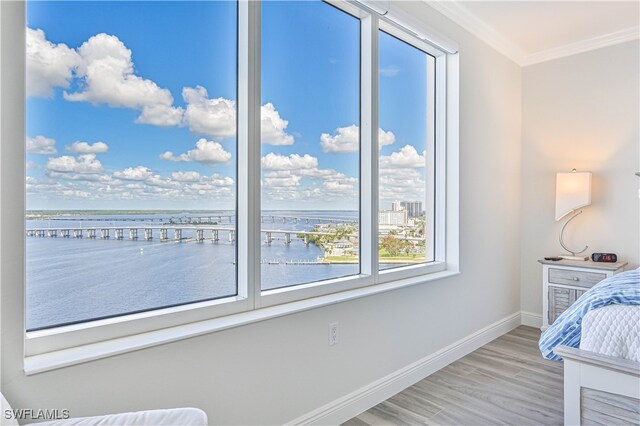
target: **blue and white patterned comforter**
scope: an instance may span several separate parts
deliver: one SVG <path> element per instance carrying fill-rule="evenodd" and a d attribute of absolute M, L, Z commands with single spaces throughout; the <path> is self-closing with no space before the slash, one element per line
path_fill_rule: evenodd
<path fill-rule="evenodd" d="M 591 310 L 614 304 L 633 305 L 640 305 L 640 268 L 615 275 L 600 282 L 583 294 L 578 300 L 556 319 L 556 320 L 542 335 L 539 342 L 539 347 L 543 356 L 548 359 L 560 360 L 562 359 L 552 351 L 558 344 L 576 348 L 580 345 L 582 326 L 582 320 L 585 314 Z"/>

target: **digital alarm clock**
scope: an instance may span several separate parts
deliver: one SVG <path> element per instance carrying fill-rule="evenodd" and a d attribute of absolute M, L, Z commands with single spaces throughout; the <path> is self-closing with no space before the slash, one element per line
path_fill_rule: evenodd
<path fill-rule="evenodd" d="M 591 257 L 593 262 L 602 262 L 613 263 L 617 262 L 617 255 L 612 253 L 593 253 Z"/>

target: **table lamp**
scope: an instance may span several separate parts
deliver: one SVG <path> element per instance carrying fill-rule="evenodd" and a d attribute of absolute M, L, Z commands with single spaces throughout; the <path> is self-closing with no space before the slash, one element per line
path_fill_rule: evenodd
<path fill-rule="evenodd" d="M 577 172 L 575 168 L 573 171 L 568 173 L 557 173 L 556 178 L 556 199 L 555 218 L 557 222 L 570 215 L 560 232 L 559 241 L 561 245 L 570 254 L 558 256 L 564 259 L 571 260 L 579 260 L 583 261 L 588 260 L 588 257 L 579 255 L 587 250 L 588 246 L 581 250 L 573 250 L 567 247 L 563 239 L 563 234 L 568 224 L 579 215 L 583 212 L 577 210 L 591 204 L 591 188 L 592 172 Z"/>

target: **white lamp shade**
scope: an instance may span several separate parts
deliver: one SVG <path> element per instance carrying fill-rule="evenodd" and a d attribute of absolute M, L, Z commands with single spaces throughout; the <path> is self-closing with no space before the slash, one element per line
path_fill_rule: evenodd
<path fill-rule="evenodd" d="M 587 206 L 591 204 L 591 188 L 592 172 L 570 172 L 568 173 L 557 173 L 556 180 L 556 200 L 555 219 L 558 221 L 571 212 L 582 207 Z"/>

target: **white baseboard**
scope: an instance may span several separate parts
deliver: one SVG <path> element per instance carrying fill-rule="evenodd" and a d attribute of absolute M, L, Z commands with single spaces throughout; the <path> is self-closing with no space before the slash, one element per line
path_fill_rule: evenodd
<path fill-rule="evenodd" d="M 430 375 L 435 372 L 495 339 L 521 325 L 521 312 L 516 312 L 442 349 L 361 388 L 287 423 L 291 425 L 317 425 L 340 424 L 352 418 Z"/>
<path fill-rule="evenodd" d="M 532 313 L 530 312 L 522 311 L 520 312 L 521 316 L 521 324 L 524 325 L 539 328 L 542 326 L 542 316 L 539 314 Z"/>

